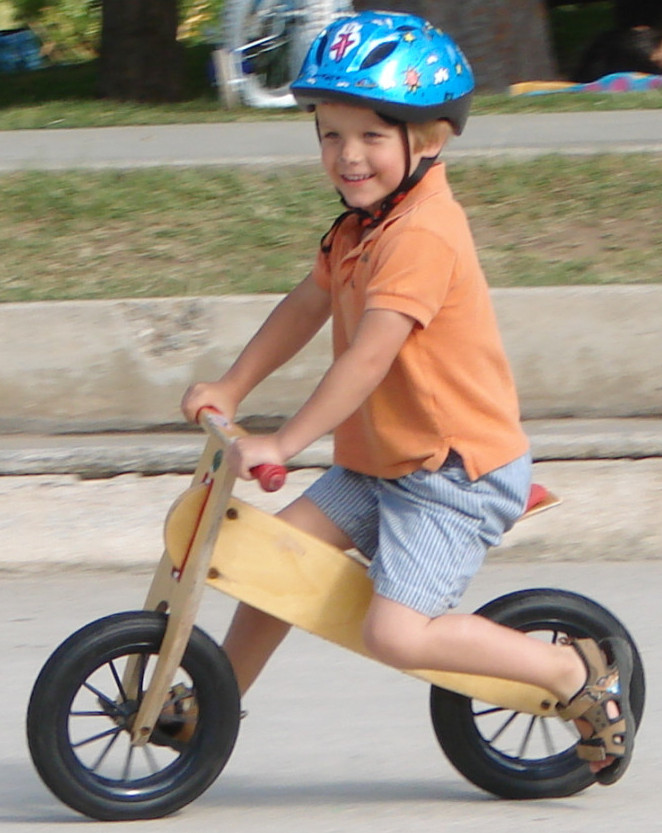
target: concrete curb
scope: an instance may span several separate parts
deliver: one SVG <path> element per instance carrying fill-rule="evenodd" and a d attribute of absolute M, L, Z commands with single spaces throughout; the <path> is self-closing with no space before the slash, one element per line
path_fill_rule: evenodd
<path fill-rule="evenodd" d="M 0 527 L 0 571 L 23 572 L 70 569 L 119 570 L 152 570 L 163 550 L 163 524 L 170 505 L 191 484 L 189 475 L 171 474 L 147 477 L 131 473 L 111 478 L 85 480 L 73 475 L 38 475 L 27 477 L 0 477 L 0 501 L 4 510 Z M 489 561 L 553 563 L 564 561 L 659 561 L 662 557 L 662 526 L 659 521 L 660 495 L 662 491 L 662 459 L 539 462 L 534 465 L 534 479 L 562 497 L 562 505 L 515 525 L 500 547 L 490 552 Z M 321 473 L 319 468 L 303 468 L 290 473 L 285 487 L 277 493 L 263 493 L 253 482 L 237 481 L 234 493 L 265 511 L 274 512 L 297 497 Z"/>
<path fill-rule="evenodd" d="M 0 353 L 9 358 L 0 365 L 0 433 L 46 434 L 170 430 L 183 425 L 178 403 L 184 390 L 192 380 L 218 378 L 282 296 L 269 295 L 108 301 L 82 301 L 0 305 Z M 517 383 L 525 420 L 662 418 L 662 285 L 644 286 L 555 287 L 493 290 L 494 305 Z M 330 355 L 329 332 L 326 327 L 299 355 L 264 382 L 246 399 L 239 416 L 281 417 L 291 414 L 305 399 L 327 367 Z"/>
<path fill-rule="evenodd" d="M 188 474 L 194 471 L 204 443 L 204 435 L 199 432 L 180 431 L 159 433 L 126 433 L 46 436 L 21 434 L 0 436 L 0 476 L 53 475 L 73 474 L 85 478 L 102 478 L 137 472 L 147 475 L 174 474 Z M 662 419 L 631 419 L 561 420 L 533 420 L 525 422 L 524 426 L 531 441 L 534 461 L 564 460 L 569 461 L 662 458 Z M 289 462 L 290 468 L 297 469 L 329 467 L 332 461 L 332 439 L 328 437 L 315 443 Z"/>

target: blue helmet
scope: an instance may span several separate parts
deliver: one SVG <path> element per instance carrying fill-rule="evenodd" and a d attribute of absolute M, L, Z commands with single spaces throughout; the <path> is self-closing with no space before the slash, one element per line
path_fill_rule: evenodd
<path fill-rule="evenodd" d="M 310 48 L 297 78 L 290 87 L 300 107 L 310 109 L 322 101 L 337 102 L 369 107 L 384 116 L 403 122 L 420 122 L 442 119 L 449 120 L 457 134 L 461 133 L 467 120 L 474 84 L 472 71 L 462 52 L 450 37 L 424 20 L 411 14 L 366 11 L 336 20 L 317 36 Z"/>

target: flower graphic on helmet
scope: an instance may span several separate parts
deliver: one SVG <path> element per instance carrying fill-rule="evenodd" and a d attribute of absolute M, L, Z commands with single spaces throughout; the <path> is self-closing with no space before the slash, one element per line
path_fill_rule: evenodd
<path fill-rule="evenodd" d="M 441 67 L 435 72 L 434 77 L 434 84 L 439 84 L 447 82 L 450 77 L 449 69 L 445 67 Z"/>
<path fill-rule="evenodd" d="M 411 67 L 406 70 L 405 75 L 405 84 L 409 89 L 410 92 L 415 92 L 420 88 L 421 74 L 414 68 Z"/>
<path fill-rule="evenodd" d="M 341 27 L 338 31 L 329 49 L 329 53 L 337 63 L 345 58 L 348 52 L 355 48 L 360 42 L 359 34 L 361 27 L 359 24 L 350 22 Z"/>

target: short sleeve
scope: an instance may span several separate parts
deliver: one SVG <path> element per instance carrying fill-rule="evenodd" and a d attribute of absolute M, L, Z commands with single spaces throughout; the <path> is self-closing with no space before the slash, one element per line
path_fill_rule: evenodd
<path fill-rule="evenodd" d="M 365 309 L 390 309 L 410 316 L 425 328 L 444 305 L 456 265 L 457 255 L 444 239 L 427 229 L 406 229 L 396 235 L 384 235 L 373 253 L 372 275 L 366 289 Z"/>

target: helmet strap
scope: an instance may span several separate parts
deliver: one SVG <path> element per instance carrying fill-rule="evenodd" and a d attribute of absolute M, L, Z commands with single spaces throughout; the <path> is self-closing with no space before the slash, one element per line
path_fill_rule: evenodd
<path fill-rule="evenodd" d="M 436 161 L 436 157 L 422 157 L 414 171 L 410 173 L 411 161 L 411 151 L 407 124 L 380 114 L 381 118 L 391 124 L 398 126 L 401 132 L 405 157 L 405 167 L 403 177 L 399 185 L 391 193 L 386 196 L 375 213 L 371 215 L 367 212 L 363 212 L 366 216 L 360 221 L 364 228 L 371 229 L 379 225 L 396 205 L 401 202 L 410 190 L 421 181 L 423 177 Z"/>

